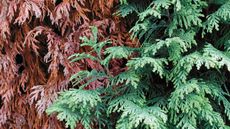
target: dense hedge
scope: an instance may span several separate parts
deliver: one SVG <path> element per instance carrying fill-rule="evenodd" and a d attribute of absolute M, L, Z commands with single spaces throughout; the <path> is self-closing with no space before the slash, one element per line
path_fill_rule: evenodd
<path fill-rule="evenodd" d="M 1 13 L 0 18 L 0 46 L 1 50 L 0 57 L 0 113 L 0 128 L 6 129 L 10 128 L 37 129 L 45 128 L 52 129 L 66 128 L 77 129 L 83 128 L 102 129 L 108 128 L 129 129 L 230 129 L 230 95 L 229 90 L 230 78 L 230 4 L 229 0 L 147 0 L 143 1 L 137 0 L 39 0 L 3 0 L 0 4 Z"/>
<path fill-rule="evenodd" d="M 90 60 L 83 60 L 80 62 L 70 64 L 68 57 L 77 52 L 87 52 L 91 49 L 87 47 L 80 47 L 81 42 L 79 38 L 82 36 L 87 36 L 91 35 L 90 26 L 96 26 L 100 32 L 99 40 L 110 39 L 113 46 L 121 45 L 132 46 L 138 46 L 138 43 L 131 40 L 128 31 L 131 21 L 126 21 L 114 14 L 118 8 L 119 0 L 31 0 L 0 0 L 0 7 L 0 67 L 0 128 L 3 129 L 55 129 L 64 128 L 63 124 L 57 121 L 55 117 L 48 117 L 44 112 L 49 105 L 56 99 L 58 92 L 73 86 L 69 82 L 70 76 L 76 72 L 87 69 L 100 69 L 99 63 L 95 63 Z M 119 72 L 123 64 L 122 61 L 114 61 L 112 71 Z M 97 87 L 97 83 L 89 87 Z"/>

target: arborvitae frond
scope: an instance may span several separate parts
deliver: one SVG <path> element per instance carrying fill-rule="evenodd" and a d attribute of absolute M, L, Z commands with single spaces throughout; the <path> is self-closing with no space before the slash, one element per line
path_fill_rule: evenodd
<path fill-rule="evenodd" d="M 207 45 L 206 45 L 203 51 L 203 53 L 201 52 L 195 52 L 183 57 L 179 60 L 177 65 L 174 68 L 170 76 L 175 85 L 180 84 L 180 82 L 186 82 L 187 77 L 190 71 L 192 70 L 193 66 L 197 66 L 196 67 L 198 71 L 203 64 L 207 69 L 213 68 L 217 68 L 218 69 L 224 66 L 227 66 L 228 71 L 230 62 L 229 62 L 230 57 L 225 54 L 222 52 L 216 49 L 212 46 L 209 44 Z"/>
<path fill-rule="evenodd" d="M 165 128 L 165 123 L 167 119 L 167 117 L 164 111 L 163 111 L 158 107 L 154 106 L 150 107 L 146 106 L 145 103 L 144 99 L 139 96 L 136 94 L 128 94 L 117 98 L 110 103 L 109 105 L 110 105 L 108 109 L 109 112 L 122 112 L 120 119 L 117 122 L 116 128 L 119 129 L 130 129 L 140 127 L 152 129 L 163 128 Z"/>
<path fill-rule="evenodd" d="M 91 127 L 92 121 L 95 119 L 97 119 L 98 116 L 94 116 L 95 110 L 97 109 L 96 107 L 101 101 L 101 99 L 98 92 L 93 90 L 81 90 L 76 89 L 67 91 L 61 93 L 58 99 L 53 105 L 48 108 L 46 112 L 49 114 L 54 113 L 58 113 L 57 118 L 62 121 L 66 121 L 66 127 L 71 127 L 69 128 L 73 129 L 76 127 L 76 123 L 81 122 L 86 129 L 90 129 Z M 95 118 L 91 118 L 91 117 L 95 117 Z"/>
<path fill-rule="evenodd" d="M 213 85 L 216 83 L 211 83 L 199 82 L 197 79 L 190 80 L 183 84 L 177 86 L 170 99 L 169 106 L 170 110 L 175 110 L 177 114 L 178 113 L 182 112 L 184 113 L 178 116 L 180 117 L 173 116 L 172 121 L 176 123 L 179 122 L 177 126 L 180 127 L 185 128 L 189 128 L 189 125 L 190 126 L 195 129 L 197 126 L 197 120 L 201 119 L 200 120 L 200 121 L 204 120 L 208 122 L 210 127 L 217 128 L 224 128 L 224 123 L 219 113 L 215 112 L 212 107 L 209 100 L 204 96 L 211 93 L 215 93 L 219 95 L 213 96 L 214 97 L 218 96 L 223 98 L 223 94 L 219 88 L 218 85 Z M 217 102 L 219 101 L 217 98 Z M 190 120 L 187 119 L 189 118 Z"/>
<path fill-rule="evenodd" d="M 135 58 L 128 62 L 127 65 L 128 66 L 131 68 L 135 69 L 139 69 L 144 67 L 144 66 L 148 65 L 152 68 L 152 72 L 156 72 L 158 74 L 162 77 L 164 72 L 164 68 L 163 70 L 164 64 L 167 64 L 167 60 L 166 60 L 163 58 L 155 59 L 157 58 L 146 57 L 142 57 L 140 58 Z"/>
<path fill-rule="evenodd" d="M 180 10 L 179 10 L 174 13 L 174 15 L 172 23 L 174 25 L 176 25 L 180 27 L 185 27 L 185 29 L 187 29 L 192 26 L 194 25 L 197 26 L 201 26 L 202 20 L 200 18 L 204 16 L 201 12 L 203 10 L 201 10 L 203 5 L 200 3 L 192 4 L 189 2 L 181 2 L 182 6 L 181 6 Z"/>
<path fill-rule="evenodd" d="M 212 96 L 214 100 L 219 104 L 217 105 L 221 105 L 221 101 L 223 104 L 225 109 L 225 113 L 227 116 L 229 120 L 230 118 L 230 103 L 225 96 L 227 94 L 221 89 L 221 85 L 218 85 L 218 83 L 212 81 L 210 82 L 200 82 L 199 84 L 202 92 L 203 92 Z"/>
<path fill-rule="evenodd" d="M 229 72 L 230 70 L 230 56 L 228 52 L 223 52 L 218 50 L 211 45 L 209 44 L 210 45 L 206 45 L 206 47 L 204 49 L 204 55 L 205 57 L 209 57 L 214 61 L 215 61 L 219 68 L 224 67 L 222 66 L 226 66 Z"/>
<path fill-rule="evenodd" d="M 136 48 L 132 48 L 117 46 L 119 47 L 111 47 L 106 49 L 104 53 L 104 54 L 108 55 L 101 63 L 105 65 L 110 63 L 108 62 L 112 59 L 117 58 L 115 59 L 120 59 L 124 58 L 127 59 L 132 53 L 135 49 Z"/>
<path fill-rule="evenodd" d="M 110 82 L 111 84 L 109 85 L 115 85 L 122 84 L 129 85 L 129 84 L 135 88 L 137 88 L 138 84 L 140 80 L 140 78 L 138 74 L 134 71 L 130 70 L 129 70 L 127 71 L 126 71 L 122 73 L 117 75 L 117 76 L 110 78 Z"/>
<path fill-rule="evenodd" d="M 198 70 L 203 63 L 203 59 L 199 59 L 202 58 L 202 54 L 198 53 L 200 52 L 195 52 L 193 53 L 188 55 L 183 57 L 184 58 L 181 58 L 173 69 L 169 77 L 171 81 L 172 80 L 173 81 L 175 85 L 180 85 L 182 81 L 184 83 L 185 83 L 187 79 L 187 77 L 188 75 L 195 63 L 197 63 Z M 209 67 L 209 65 L 213 66 L 215 64 L 211 64 L 214 62 L 210 62 L 207 67 Z"/>
<path fill-rule="evenodd" d="M 192 40 L 185 40 L 186 36 L 186 32 L 184 35 L 180 35 L 184 38 L 184 40 L 178 37 L 170 38 L 168 38 L 164 40 L 158 40 L 156 43 L 152 44 L 146 43 L 143 49 L 143 56 L 145 56 L 145 54 L 149 54 L 153 56 L 157 54 L 158 51 L 162 48 L 167 48 L 168 50 L 168 57 L 169 61 L 173 61 L 174 63 L 179 59 L 181 58 L 183 52 L 186 52 L 190 47 L 191 49 L 192 44 L 196 44 L 197 43 Z M 193 36 L 195 35 L 191 33 L 187 33 L 189 34 L 188 35 Z M 166 65 L 167 64 L 166 62 L 168 61 L 165 61 Z"/>
<path fill-rule="evenodd" d="M 130 3 L 132 4 L 127 4 L 121 5 L 119 11 L 118 10 L 116 14 L 122 16 L 122 17 L 126 17 L 128 15 L 133 13 L 134 12 L 138 13 L 138 7 L 140 7 L 136 4 L 134 3 Z"/>
<path fill-rule="evenodd" d="M 204 30 L 205 30 L 210 33 L 214 30 L 212 29 L 219 30 L 219 24 L 225 22 L 229 22 L 230 18 L 230 2 L 228 1 L 222 5 L 218 10 L 213 13 L 209 15 L 207 20 L 204 24 Z"/>
<path fill-rule="evenodd" d="M 225 50 L 229 52 L 230 50 L 230 32 L 227 30 L 226 29 L 227 32 L 223 34 L 223 36 L 217 40 L 215 46 L 217 46 L 219 48 L 224 47 Z"/>
<path fill-rule="evenodd" d="M 172 36 L 173 32 L 176 28 L 183 27 L 186 29 L 190 27 L 198 26 L 200 27 L 202 26 L 202 22 L 201 17 L 205 17 L 202 13 L 202 8 L 206 7 L 207 6 L 206 2 L 201 1 L 193 2 L 189 0 L 190 1 L 183 1 L 175 0 L 171 1 L 167 0 L 154 0 L 143 12 L 139 13 L 139 19 L 136 24 L 131 30 L 134 34 L 133 36 L 143 37 L 139 35 L 143 35 L 148 32 L 154 32 L 155 29 L 160 29 L 157 27 L 166 27 L 167 22 L 163 20 L 159 20 L 162 22 L 158 22 L 158 19 L 161 19 L 162 16 L 167 16 L 168 11 L 169 7 L 174 9 L 172 20 L 169 24 L 168 29 L 168 34 Z M 150 26 L 156 23 L 157 23 L 159 24 L 154 27 Z M 146 40 L 150 37 L 145 37 L 145 41 Z M 171 20 L 171 19 L 168 15 L 169 20 Z"/>
<path fill-rule="evenodd" d="M 120 119 L 116 122 L 118 122 L 116 126 L 117 129 L 131 129 L 140 127 L 148 129 L 158 129 L 158 128 L 162 129 L 166 128 L 165 125 L 165 124 L 167 120 L 167 115 L 158 107 L 153 106 L 151 107 L 142 107 L 133 103 L 133 102 L 128 101 L 124 103 L 124 109 L 122 109 L 123 112 Z"/>
<path fill-rule="evenodd" d="M 123 109 L 125 108 L 124 105 L 125 102 L 128 101 L 132 102 L 139 105 L 143 105 L 147 102 L 146 101 L 143 97 L 143 96 L 139 94 L 134 92 L 135 93 L 128 93 L 124 95 L 118 97 L 112 100 L 109 104 L 109 106 L 107 112 L 108 113 L 117 112 L 115 111 L 120 112 L 122 108 Z"/>

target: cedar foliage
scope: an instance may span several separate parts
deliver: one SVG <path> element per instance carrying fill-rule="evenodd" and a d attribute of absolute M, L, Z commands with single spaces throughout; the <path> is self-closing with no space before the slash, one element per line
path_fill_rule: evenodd
<path fill-rule="evenodd" d="M 69 83 L 69 78 L 76 72 L 89 69 L 102 69 L 100 64 L 89 59 L 82 60 L 76 63 L 70 63 L 68 58 L 71 54 L 84 52 L 90 54 L 91 48 L 84 46 L 80 46 L 81 42 L 79 37 L 86 36 L 91 36 L 90 26 L 96 26 L 98 29 L 98 40 L 110 39 L 111 46 L 138 46 L 138 44 L 129 38 L 128 28 L 132 21 L 126 21 L 114 14 L 118 8 L 119 0 L 0 0 L 0 7 L 0 81 L 0 129 L 62 129 L 66 127 L 53 116 L 48 117 L 44 111 L 50 106 L 57 97 L 59 92 L 72 87 L 72 83 Z M 123 64 L 121 60 L 114 60 L 110 70 L 119 72 Z M 97 81 L 89 85 L 87 89 L 95 89 L 103 82 Z M 120 2 L 125 3 L 125 1 Z"/>
<path fill-rule="evenodd" d="M 107 39 L 99 41 L 97 36 L 99 36 L 97 27 L 92 27 L 92 36 L 83 36 L 81 47 L 86 46 L 92 49 L 88 52 L 76 53 L 68 58 L 73 62 L 79 62 L 88 59 L 94 62 L 100 63 L 100 69 L 90 69 L 77 71 L 70 77 L 74 88 L 60 93 L 58 99 L 45 111 L 49 114 L 56 114 L 58 119 L 66 123 L 66 127 L 75 128 L 80 124 L 87 129 L 96 128 L 139 129 L 229 129 L 230 111 L 229 95 L 230 49 L 229 25 L 230 17 L 230 4 L 229 0 L 210 0 L 206 1 L 200 0 L 149 0 L 143 1 L 132 0 L 122 3 L 116 14 L 127 19 L 135 19 L 136 21 L 130 31 L 132 38 L 138 38 L 142 45 L 138 48 L 127 46 L 111 46 L 111 40 Z M 110 71 L 114 60 L 123 60 L 125 65 L 123 70 L 115 74 Z M 90 84 L 100 83 L 97 87 L 89 88 Z"/>

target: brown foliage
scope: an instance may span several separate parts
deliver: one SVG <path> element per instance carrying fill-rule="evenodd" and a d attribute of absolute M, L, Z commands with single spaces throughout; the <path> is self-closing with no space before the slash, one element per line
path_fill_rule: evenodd
<path fill-rule="evenodd" d="M 91 36 L 90 26 L 94 26 L 98 27 L 100 40 L 111 39 L 114 46 L 121 45 L 136 46 L 135 42 L 131 41 L 127 32 L 126 25 L 130 23 L 121 19 L 114 14 L 117 8 L 118 0 L 1 0 L 0 5 L 0 78 L 0 129 L 59 129 L 64 128 L 63 124 L 57 121 L 55 117 L 48 117 L 44 112 L 47 107 L 56 99 L 58 92 L 70 87 L 69 78 L 72 74 L 84 69 L 100 69 L 101 66 L 89 60 L 83 60 L 79 63 L 70 64 L 67 58 L 73 53 L 85 51 L 89 51 L 87 47 L 80 47 L 79 36 Z M 111 70 L 118 72 L 119 68 L 123 63 L 119 61 L 115 61 Z M 92 88 L 99 84 L 93 83 Z"/>

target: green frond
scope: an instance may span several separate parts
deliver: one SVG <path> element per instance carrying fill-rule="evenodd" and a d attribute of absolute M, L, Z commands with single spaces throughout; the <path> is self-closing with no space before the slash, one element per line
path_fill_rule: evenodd
<path fill-rule="evenodd" d="M 135 49 L 136 48 L 131 48 L 119 46 L 117 47 L 111 47 L 106 49 L 104 53 L 105 54 L 107 54 L 107 56 L 101 63 L 104 65 L 108 65 L 110 60 L 113 59 L 123 59 L 121 58 L 127 59 L 132 53 Z"/>
<path fill-rule="evenodd" d="M 204 120 L 208 122 L 210 126 L 215 127 L 221 128 L 225 127 L 224 122 L 219 113 L 215 112 L 212 107 L 210 102 L 205 96 L 206 92 L 202 92 L 203 90 L 203 85 L 197 80 L 195 79 L 187 81 L 185 84 L 178 85 L 172 95 L 170 99 L 169 105 L 170 111 L 176 111 L 176 113 L 184 112 L 181 115 L 181 119 L 180 117 L 176 118 L 175 116 L 172 118 L 175 123 L 179 122 L 177 126 L 183 128 L 187 128 L 191 127 L 193 128 L 197 127 L 197 123 L 196 121 L 197 119 Z M 190 120 L 187 119 L 189 118 Z"/>
<path fill-rule="evenodd" d="M 123 104 L 125 105 L 121 117 L 118 121 L 116 127 L 118 129 L 123 129 L 124 127 L 127 129 L 131 129 L 139 127 L 143 127 L 147 129 L 165 129 L 166 127 L 167 116 L 164 111 L 163 111 L 158 107 L 153 107 L 155 106 L 149 107 L 141 107 L 137 105 L 130 101 L 127 101 L 127 102 Z"/>
<path fill-rule="evenodd" d="M 204 30 L 210 33 L 214 30 L 213 29 L 217 30 L 218 32 L 219 28 L 219 24 L 224 22 L 228 22 L 230 19 L 230 2 L 228 1 L 222 5 L 218 10 L 213 13 L 209 15 L 207 20 L 204 24 Z M 205 33 L 204 31 L 203 33 Z"/>
<path fill-rule="evenodd" d="M 117 85 L 122 84 L 129 85 L 129 84 L 135 88 L 137 88 L 138 84 L 140 80 L 140 79 L 139 75 L 135 72 L 130 70 L 127 71 L 122 73 L 110 79 L 111 86 L 112 85 Z"/>
<path fill-rule="evenodd" d="M 131 67 L 129 68 L 137 69 L 142 68 L 147 65 L 149 65 L 151 67 L 152 71 L 152 72 L 156 72 L 158 74 L 162 77 L 163 77 L 164 70 L 163 68 L 166 63 L 167 65 L 167 60 L 163 58 L 155 59 L 157 58 L 146 57 L 143 57 L 139 58 L 134 58 L 127 63 L 127 66 Z"/>
<path fill-rule="evenodd" d="M 229 72 L 230 70 L 230 56 L 227 52 L 223 52 L 218 50 L 211 45 L 209 43 L 204 49 L 204 55 L 205 57 L 209 57 L 214 61 L 215 61 L 219 69 L 220 68 L 224 66 L 226 66 Z"/>
<path fill-rule="evenodd" d="M 142 127 L 152 129 L 165 128 L 165 124 L 167 120 L 167 117 L 164 111 L 163 111 L 158 107 L 154 107 L 156 106 L 149 107 L 145 106 L 145 100 L 141 97 L 136 94 L 129 94 L 119 97 L 111 102 L 109 108 L 108 112 L 113 112 L 117 111 L 118 112 L 122 112 L 121 116 L 117 123 L 116 128 L 119 129 L 125 129 L 123 128 L 130 129 L 140 127 Z"/>
<path fill-rule="evenodd" d="M 49 114 L 53 113 L 57 113 L 58 115 L 57 114 L 58 119 L 62 121 L 66 121 L 66 127 L 71 127 L 69 128 L 73 129 L 76 127 L 76 123 L 81 122 L 86 129 L 91 129 L 90 124 L 91 126 L 92 119 L 91 117 L 95 110 L 97 105 L 101 102 L 101 99 L 98 92 L 93 90 L 81 90 L 73 89 L 75 90 L 71 90 L 60 93 L 60 95 L 59 97 L 52 106 L 51 106 L 45 111 Z"/>

